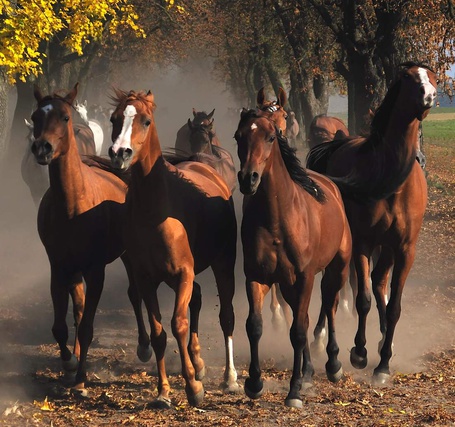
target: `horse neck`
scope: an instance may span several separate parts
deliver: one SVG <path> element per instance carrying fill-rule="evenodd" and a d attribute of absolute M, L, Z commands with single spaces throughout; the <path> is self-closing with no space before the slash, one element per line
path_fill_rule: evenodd
<path fill-rule="evenodd" d="M 283 159 L 277 142 L 275 142 L 268 163 L 263 172 L 260 185 L 257 192 L 258 200 L 265 205 L 270 217 L 272 223 L 276 222 L 291 209 L 294 193 L 295 195 L 295 185 L 287 169 Z"/>
<path fill-rule="evenodd" d="M 72 131 L 72 126 L 68 126 L 70 130 L 68 136 L 69 139 L 68 150 L 50 163 L 49 168 L 49 178 L 51 191 L 55 196 L 55 201 L 63 206 L 70 218 L 81 213 L 86 209 L 81 206 L 83 198 L 81 195 L 87 196 L 87 192 L 91 187 L 85 182 L 83 174 L 83 164 L 78 151 L 74 134 Z"/>

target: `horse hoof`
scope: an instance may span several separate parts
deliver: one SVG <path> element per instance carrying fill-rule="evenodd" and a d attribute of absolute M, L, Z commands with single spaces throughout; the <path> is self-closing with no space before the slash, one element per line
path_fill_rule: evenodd
<path fill-rule="evenodd" d="M 322 342 L 323 341 L 319 339 L 314 341 L 310 344 L 310 352 L 315 355 L 319 355 L 323 354 L 324 350 L 324 343 Z"/>
<path fill-rule="evenodd" d="M 170 399 L 163 396 L 158 396 L 155 400 L 148 405 L 151 409 L 171 409 L 172 405 L 171 406 L 171 401 Z"/>
<path fill-rule="evenodd" d="M 197 372 L 195 376 L 196 380 L 201 381 L 206 375 L 206 368 L 205 366 L 198 372 Z"/>
<path fill-rule="evenodd" d="M 73 372 L 77 370 L 78 366 L 78 361 L 77 357 L 73 354 L 72 354 L 70 359 L 66 361 L 64 360 L 62 360 L 62 366 L 65 372 Z"/>
<path fill-rule="evenodd" d="M 341 366 L 340 369 L 335 373 L 331 373 L 328 371 L 326 371 L 327 377 L 329 381 L 335 383 L 339 381 L 343 376 L 343 370 Z"/>
<path fill-rule="evenodd" d="M 245 382 L 244 390 L 246 395 L 251 399 L 257 399 L 261 397 L 263 393 L 263 382 L 259 380 L 258 382 L 259 386 L 257 390 L 253 392 L 253 388 L 251 386 L 252 381 L 249 377 Z"/>
<path fill-rule="evenodd" d="M 291 398 L 293 399 L 286 399 L 285 401 L 285 405 L 288 407 L 302 409 L 303 407 L 303 402 L 301 399 L 295 398 Z"/>
<path fill-rule="evenodd" d="M 389 382 L 390 378 L 390 374 L 383 372 L 375 372 L 373 376 L 373 385 L 378 386 L 383 386 L 387 384 Z"/>
<path fill-rule="evenodd" d="M 355 347 L 354 346 L 351 350 L 350 355 L 350 361 L 352 366 L 357 369 L 363 369 L 367 366 L 368 360 L 366 356 L 364 357 L 357 355 L 355 351 Z"/>
<path fill-rule="evenodd" d="M 82 386 L 83 387 L 80 387 L 76 386 L 71 389 L 71 392 L 73 396 L 83 398 L 87 398 L 89 394 L 86 388 Z"/>
<path fill-rule="evenodd" d="M 202 388 L 199 392 L 194 395 L 188 395 L 188 401 L 191 406 L 196 407 L 200 405 L 203 401 L 204 397 L 204 388 Z"/>
<path fill-rule="evenodd" d="M 241 390 L 241 388 L 237 382 L 227 383 L 228 382 L 223 382 L 220 386 L 224 394 L 236 394 L 240 392 Z"/>
<path fill-rule="evenodd" d="M 140 361 L 144 363 L 148 362 L 151 358 L 152 354 L 153 354 L 152 347 L 149 345 L 145 347 L 138 344 L 137 349 L 137 355 Z"/>

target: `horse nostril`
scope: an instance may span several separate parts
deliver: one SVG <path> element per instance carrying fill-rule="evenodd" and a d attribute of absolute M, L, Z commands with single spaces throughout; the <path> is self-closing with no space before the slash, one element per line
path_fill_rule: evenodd
<path fill-rule="evenodd" d="M 112 158 L 116 157 L 116 153 L 114 151 L 112 146 L 110 146 L 108 150 L 108 154 L 110 158 Z"/>
<path fill-rule="evenodd" d="M 259 174 L 257 172 L 253 172 L 251 175 L 250 179 L 252 184 L 254 184 L 258 181 L 259 177 Z"/>
<path fill-rule="evenodd" d="M 132 157 L 133 151 L 131 148 L 126 148 L 124 151 L 124 159 L 128 159 Z"/>

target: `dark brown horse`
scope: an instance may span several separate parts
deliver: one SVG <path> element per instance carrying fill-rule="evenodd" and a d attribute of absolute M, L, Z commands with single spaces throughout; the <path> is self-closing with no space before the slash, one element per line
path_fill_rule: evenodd
<path fill-rule="evenodd" d="M 427 186 L 423 171 L 416 159 L 416 143 L 420 123 L 427 115 L 434 102 L 437 84 L 435 73 L 426 67 L 407 62 L 372 119 L 370 137 L 355 137 L 320 145 L 310 151 L 307 161 L 308 167 L 332 177 L 341 190 L 352 231 L 353 241 L 353 258 L 358 279 L 358 292 L 356 302 L 359 321 L 355 344 L 351 351 L 351 363 L 357 368 L 364 368 L 367 364 L 366 333 L 366 319 L 371 306 L 370 283 L 370 260 L 375 249 L 381 248 L 380 254 L 371 274 L 372 286 L 378 309 L 382 338 L 379 344 L 381 360 L 374 371 L 374 382 L 385 383 L 390 376 L 389 363 L 392 353 L 393 336 L 401 311 L 401 299 L 406 279 L 414 261 L 417 238 L 422 224 L 427 200 Z M 390 286 L 390 299 L 387 304 L 386 297 L 389 270 L 394 267 Z"/>
<path fill-rule="evenodd" d="M 43 96 L 37 86 L 34 92 L 38 107 L 32 114 L 34 138 L 31 149 L 39 165 L 48 165 L 50 186 L 41 201 L 38 213 L 38 232 L 48 255 L 51 271 L 51 293 L 54 311 L 53 334 L 59 346 L 64 369 L 70 371 L 76 371 L 75 388 L 85 395 L 86 365 L 87 352 L 93 336 L 93 321 L 104 283 L 105 266 L 121 256 L 128 273 L 130 273 L 128 261 L 124 252 L 122 234 L 125 212 L 126 183 L 109 170 L 109 163 L 103 167 L 89 166 L 82 161 L 78 149 L 72 119 L 72 105 L 76 97 L 78 84 L 65 96 L 53 95 Z M 134 286 L 129 286 L 128 293 L 137 317 L 141 350 L 137 352 L 144 361 L 151 357 L 148 338 L 140 309 L 140 300 Z M 76 331 L 73 355 L 67 346 L 68 332 L 66 318 L 70 294 L 72 298 Z M 83 278 L 86 284 L 86 296 L 84 290 Z"/>
<path fill-rule="evenodd" d="M 289 146 L 274 122 L 264 113 L 257 110 L 244 110 L 235 135 L 241 167 L 238 175 L 241 193 L 249 196 L 244 208 L 241 231 L 247 294 L 250 308 L 246 326 L 251 352 L 249 375 L 245 383 L 245 392 L 251 398 L 259 398 L 263 391 L 259 359 L 259 341 L 262 334 L 262 308 L 265 296 L 273 285 L 278 282 L 283 296 L 293 311 L 293 321 L 290 333 L 291 342 L 294 349 L 294 361 L 289 393 L 285 401 L 287 406 L 302 407 L 300 392 L 302 386 L 311 383 L 313 372 L 307 336 L 309 320 L 308 312 L 315 274 L 325 269 L 321 285 L 324 310 L 327 316 L 329 335 L 327 347 L 328 361 L 326 365 L 327 376 L 332 381 L 338 381 L 342 375 L 342 368 L 337 356 L 339 351 L 335 334 L 335 316 L 339 292 L 347 278 L 351 253 L 351 236 L 340 193 L 335 184 L 325 177 L 302 168 L 293 148 Z"/>
<path fill-rule="evenodd" d="M 131 167 L 131 183 L 128 191 L 125 241 L 127 251 L 131 259 L 135 281 L 148 311 L 151 329 L 151 342 L 156 355 L 158 371 L 158 397 L 156 403 L 170 407 L 170 389 L 165 366 L 166 333 L 163 329 L 157 293 L 158 286 L 164 281 L 176 292 L 173 316 L 171 321 L 172 331 L 178 343 L 187 398 L 191 405 L 199 405 L 203 399 L 204 391 L 201 381 L 205 371 L 198 338 L 198 321 L 201 304 L 201 292 L 199 286 L 193 284 L 195 275 L 211 266 L 214 274 L 220 299 L 220 321 L 225 340 L 226 362 L 223 387 L 230 392 L 237 389 L 237 376 L 233 361 L 233 344 L 234 314 L 232 301 L 234 294 L 234 271 L 236 252 L 237 227 L 231 191 L 223 179 L 213 168 L 200 162 L 190 161 L 173 165 L 164 159 L 154 121 L 154 98 L 152 93 L 116 91 L 115 100 L 117 105 L 112 115 L 113 131 L 112 136 L 114 143 L 109 152 L 113 164 L 119 168 Z M 188 328 L 187 311 L 190 307 L 190 324 Z"/>
<path fill-rule="evenodd" d="M 329 116 L 322 114 L 314 117 L 311 123 L 309 128 L 308 139 L 308 145 L 310 149 L 319 144 L 334 140 L 336 137 L 337 132 L 342 132 L 337 134 L 343 137 L 349 136 L 349 132 L 346 126 L 342 120 L 336 117 Z"/>
<path fill-rule="evenodd" d="M 193 109 L 194 118 L 192 122 L 189 118 L 187 125 L 185 125 L 178 131 L 175 147 L 178 152 L 191 153 L 193 159 L 212 166 L 225 180 L 232 193 L 236 187 L 236 172 L 233 158 L 229 151 L 221 147 L 221 144 L 215 132 L 213 124 L 214 120 L 213 118 L 214 110 L 208 115 L 204 112 L 197 112 Z"/>

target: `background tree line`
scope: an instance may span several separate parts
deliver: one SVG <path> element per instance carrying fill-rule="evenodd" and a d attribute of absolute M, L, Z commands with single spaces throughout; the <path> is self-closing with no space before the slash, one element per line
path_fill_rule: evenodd
<path fill-rule="evenodd" d="M 455 61 L 455 8 L 452 0 L 155 0 L 101 0 L 93 3 L 67 0 L 18 0 L 0 2 L 0 152 L 5 153 L 8 146 L 20 145 L 9 138 L 8 93 L 15 90 L 18 97 L 11 126 L 22 136 L 24 118 L 29 118 L 33 104 L 32 86 L 35 82 L 46 91 L 70 87 L 77 81 L 81 82 L 81 99 L 88 97 L 95 102 L 109 89 L 111 83 L 124 79 L 136 80 L 140 72 L 157 72 L 166 67 L 191 59 L 210 60 L 212 76 L 224 82 L 235 99 L 241 100 L 243 105 L 254 106 L 257 90 L 264 85 L 277 92 L 281 85 L 289 94 L 289 108 L 295 111 L 298 120 L 306 129 L 315 115 L 327 112 L 330 95 L 334 90 L 348 95 L 348 121 L 350 132 L 357 133 L 364 130 L 365 117 L 379 105 L 394 78 L 399 63 L 412 60 L 425 63 L 440 73 L 442 86 L 450 95 L 451 81 L 445 73 Z"/>

